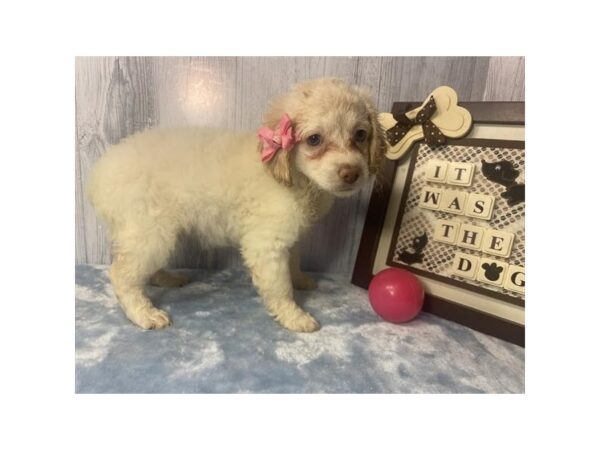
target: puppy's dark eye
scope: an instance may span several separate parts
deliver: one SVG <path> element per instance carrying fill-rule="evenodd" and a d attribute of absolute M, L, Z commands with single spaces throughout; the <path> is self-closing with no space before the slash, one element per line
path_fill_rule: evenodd
<path fill-rule="evenodd" d="M 354 137 L 355 142 L 361 143 L 365 141 L 367 139 L 368 135 L 367 131 L 365 130 L 360 129 L 356 131 Z"/>
<path fill-rule="evenodd" d="M 316 146 L 320 145 L 322 141 L 322 137 L 318 134 L 313 134 L 307 138 L 307 143 L 311 146 Z"/>

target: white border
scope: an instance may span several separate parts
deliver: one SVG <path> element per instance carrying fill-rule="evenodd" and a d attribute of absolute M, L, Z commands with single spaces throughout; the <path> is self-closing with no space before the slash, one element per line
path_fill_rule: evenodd
<path fill-rule="evenodd" d="M 84 446 L 92 450 L 114 447 L 188 448 L 193 444 L 218 448 L 259 446 L 263 448 L 386 448 L 409 445 L 416 448 L 481 449 L 482 441 L 489 449 L 557 447 L 588 448 L 597 438 L 595 415 L 587 411 L 598 393 L 597 334 L 600 303 L 595 302 L 598 244 L 592 239 L 581 245 L 574 241 L 573 222 L 592 224 L 600 158 L 589 132 L 574 132 L 597 128 L 597 101 L 583 101 L 595 95 L 598 78 L 592 48 L 598 30 L 593 1 L 547 4 L 542 11 L 538 3 L 509 0 L 484 8 L 476 1 L 409 3 L 364 2 L 357 5 L 308 1 L 267 6 L 258 2 L 207 2 L 158 4 L 108 1 L 102 2 L 6 2 L 2 34 L 6 66 L 0 75 L 4 89 L 3 172 L 4 211 L 13 213 L 4 221 L 5 263 L 3 383 L 4 441 L 25 448 L 59 442 L 65 447 Z M 74 396 L 73 391 L 73 174 L 73 54 L 277 55 L 526 55 L 528 146 L 537 150 L 528 154 L 527 275 L 528 316 L 527 395 L 396 396 L 392 395 L 288 396 Z M 554 214 L 560 201 L 578 214 Z M 572 110 L 580 114 L 576 121 L 570 120 Z M 413 100 L 408 93 L 394 99 Z M 427 82 L 427 73 L 413 75 Z M 561 250 L 569 260 L 555 258 Z M 573 154 L 583 154 L 585 159 L 569 158 Z M 499 432 L 499 424 L 510 425 Z"/>

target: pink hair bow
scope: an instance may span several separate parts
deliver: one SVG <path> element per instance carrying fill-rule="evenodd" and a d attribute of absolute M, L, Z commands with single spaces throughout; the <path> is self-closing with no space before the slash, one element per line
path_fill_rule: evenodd
<path fill-rule="evenodd" d="M 266 126 L 261 127 L 258 132 L 258 136 L 262 143 L 262 150 L 261 152 L 262 162 L 269 162 L 281 148 L 282 149 L 289 151 L 293 146 L 296 141 L 293 134 L 292 122 L 289 116 L 284 113 L 274 131 Z"/>

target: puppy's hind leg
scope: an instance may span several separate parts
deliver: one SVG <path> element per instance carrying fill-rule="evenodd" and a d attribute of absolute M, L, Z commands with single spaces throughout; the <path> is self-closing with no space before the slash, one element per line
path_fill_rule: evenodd
<path fill-rule="evenodd" d="M 121 233 L 115 244 L 115 252 L 109 275 L 118 299 L 127 317 L 134 323 L 144 329 L 157 329 L 169 326 L 171 322 L 167 313 L 153 306 L 151 301 L 144 292 L 144 285 L 157 270 L 166 264 L 171 250 L 175 242 L 175 236 L 167 235 L 156 232 L 153 233 L 146 229 L 130 229 L 125 233 Z"/>
<path fill-rule="evenodd" d="M 186 285 L 190 283 L 191 279 L 184 275 L 168 271 L 161 269 L 154 274 L 150 279 L 150 284 L 161 287 L 181 287 Z"/>

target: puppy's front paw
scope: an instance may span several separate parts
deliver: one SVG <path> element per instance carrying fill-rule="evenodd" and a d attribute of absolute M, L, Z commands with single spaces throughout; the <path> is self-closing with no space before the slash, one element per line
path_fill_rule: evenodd
<path fill-rule="evenodd" d="M 299 314 L 295 315 L 291 317 L 280 317 L 278 320 L 284 327 L 292 331 L 299 332 L 312 332 L 316 331 L 320 329 L 320 324 L 309 314 L 303 311 Z"/>
<path fill-rule="evenodd" d="M 128 311 L 127 316 L 132 322 L 144 329 L 159 329 L 167 327 L 172 324 L 168 314 L 164 311 L 154 307 L 146 307 L 132 311 Z"/>
<path fill-rule="evenodd" d="M 317 288 L 317 283 L 314 279 L 304 273 L 300 273 L 295 275 L 292 279 L 293 287 L 299 290 L 312 290 Z"/>

